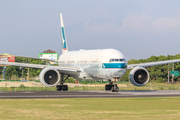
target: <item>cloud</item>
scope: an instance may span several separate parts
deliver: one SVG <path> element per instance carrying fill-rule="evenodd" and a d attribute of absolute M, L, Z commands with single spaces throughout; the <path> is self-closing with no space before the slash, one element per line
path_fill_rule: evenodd
<path fill-rule="evenodd" d="M 125 30 L 127 29 L 133 31 L 131 30 L 135 30 L 137 32 L 150 32 L 155 33 L 159 32 L 163 33 L 168 32 L 180 32 L 180 18 L 176 16 L 168 17 L 156 17 L 156 18 L 152 16 L 147 14 L 143 14 L 139 15 L 132 14 L 127 16 L 123 19 L 121 30 Z"/>
<path fill-rule="evenodd" d="M 180 31 L 180 17 L 175 16 L 169 17 L 154 17 L 151 15 L 147 14 L 143 13 L 145 14 L 131 14 L 127 15 L 123 18 L 118 18 L 118 16 L 113 16 L 109 15 L 103 16 L 98 16 L 95 18 L 90 19 L 83 22 L 83 28 L 84 30 L 92 33 L 96 33 L 96 32 L 100 33 L 115 32 L 129 31 L 134 32 L 144 32 L 159 33 L 174 32 L 179 33 Z M 119 20 L 119 23 L 117 23 L 117 20 Z"/>
<path fill-rule="evenodd" d="M 179 31 L 180 33 L 180 19 L 173 17 L 160 17 L 162 18 L 158 18 L 152 21 L 152 28 L 153 26 L 154 30 L 164 32 L 173 31 L 179 29 L 178 33 Z"/>
<path fill-rule="evenodd" d="M 139 15 L 131 14 L 127 16 L 123 19 L 122 24 L 122 28 L 121 26 L 122 31 L 124 29 L 131 29 L 141 31 L 147 29 L 145 30 L 149 29 L 151 20 L 152 20 L 152 17 L 150 15 L 144 14 Z"/>

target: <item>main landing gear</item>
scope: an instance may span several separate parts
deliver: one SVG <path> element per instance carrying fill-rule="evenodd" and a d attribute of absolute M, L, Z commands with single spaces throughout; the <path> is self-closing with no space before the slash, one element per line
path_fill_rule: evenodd
<path fill-rule="evenodd" d="M 114 81 L 109 80 L 109 84 L 107 85 L 105 85 L 105 89 L 106 91 L 111 90 L 113 92 L 119 92 L 119 88 L 116 83 L 116 81 L 114 85 L 113 82 Z"/>
<path fill-rule="evenodd" d="M 56 88 L 57 91 L 62 91 L 60 90 L 64 91 L 68 91 L 68 86 L 67 85 L 63 85 L 64 82 L 66 82 L 64 81 L 68 79 L 70 75 L 68 75 L 64 80 L 64 74 L 61 74 L 61 76 L 60 85 L 57 85 Z"/>

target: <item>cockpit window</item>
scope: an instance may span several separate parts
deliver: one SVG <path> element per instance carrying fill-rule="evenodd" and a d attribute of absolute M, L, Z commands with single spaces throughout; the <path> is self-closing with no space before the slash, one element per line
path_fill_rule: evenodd
<path fill-rule="evenodd" d="M 115 61 L 119 61 L 119 59 L 115 59 Z"/>
<path fill-rule="evenodd" d="M 108 62 L 113 62 L 114 60 L 115 59 L 110 59 L 110 61 Z"/>
<path fill-rule="evenodd" d="M 110 59 L 109 62 L 120 62 L 118 61 L 122 62 L 126 62 L 127 61 L 123 58 L 124 59 Z"/>
<path fill-rule="evenodd" d="M 120 61 L 125 61 L 122 59 L 120 59 Z"/>

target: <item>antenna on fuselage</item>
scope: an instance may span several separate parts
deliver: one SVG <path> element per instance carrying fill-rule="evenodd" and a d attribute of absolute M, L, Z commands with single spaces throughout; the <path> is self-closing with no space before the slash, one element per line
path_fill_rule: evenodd
<path fill-rule="evenodd" d="M 62 13 L 60 13 L 60 22 L 61 26 L 62 40 L 62 53 L 68 52 L 67 40 L 66 39 L 65 30 L 63 20 Z"/>

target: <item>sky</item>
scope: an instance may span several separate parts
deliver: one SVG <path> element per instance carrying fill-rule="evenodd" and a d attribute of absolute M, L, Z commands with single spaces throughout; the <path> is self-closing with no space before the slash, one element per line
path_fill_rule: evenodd
<path fill-rule="evenodd" d="M 61 38 L 60 19 L 59 14 L 62 13 L 64 22 L 68 47 L 70 51 L 82 49 L 100 49 L 113 48 L 122 52 L 128 60 L 133 59 L 145 59 L 153 55 L 157 56 L 162 55 L 171 55 L 180 54 L 180 0 L 88 0 L 50 0 L 0 0 L 0 53 L 9 53 L 15 55 L 19 55 L 37 57 L 39 53 L 43 52 L 44 50 L 51 49 L 60 54 L 62 53 Z"/>

